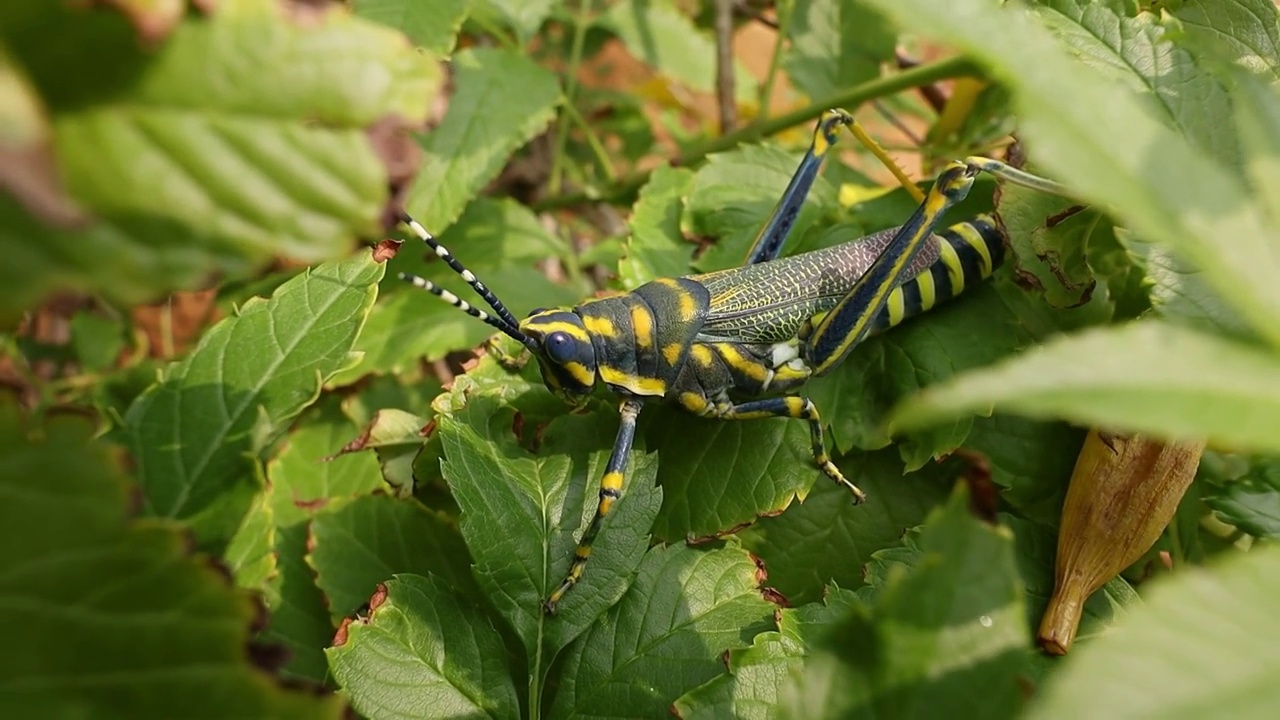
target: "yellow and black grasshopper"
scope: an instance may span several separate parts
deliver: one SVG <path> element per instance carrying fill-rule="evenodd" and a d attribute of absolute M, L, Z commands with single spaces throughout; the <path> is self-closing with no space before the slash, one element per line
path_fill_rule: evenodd
<path fill-rule="evenodd" d="M 980 157 L 946 168 L 910 219 L 902 226 L 833 247 L 782 259 L 777 258 L 821 165 L 842 127 L 853 127 L 852 116 L 835 109 L 822 116 L 809 149 L 741 267 L 705 274 L 655 280 L 623 295 L 588 301 L 574 307 L 536 310 L 520 321 L 417 222 L 405 215 L 404 222 L 480 295 L 493 312 L 481 310 L 423 278 L 401 276 L 520 342 L 537 358 L 546 387 L 572 405 L 581 406 L 600 383 L 620 398 L 621 423 L 599 490 L 598 510 L 579 543 L 566 577 L 543 603 L 548 614 L 581 577 L 600 526 L 620 497 L 639 412 L 646 401 L 669 400 L 698 415 L 728 420 L 786 417 L 805 419 L 810 426 L 813 460 L 828 477 L 849 489 L 856 503 L 864 500 L 863 492 L 843 475 L 829 457 L 818 410 L 807 397 L 793 393 L 808 379 L 829 372 L 864 338 L 928 310 L 988 277 L 1004 258 L 1004 241 L 991 216 L 982 216 L 933 233 L 944 212 L 967 195 L 979 170 L 987 170 L 1043 189 L 1049 183 Z"/>

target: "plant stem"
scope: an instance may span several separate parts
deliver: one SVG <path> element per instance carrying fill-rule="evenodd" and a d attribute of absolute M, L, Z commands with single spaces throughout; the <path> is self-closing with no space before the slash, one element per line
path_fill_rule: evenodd
<path fill-rule="evenodd" d="M 760 121 L 767 120 L 769 113 L 773 90 L 783 54 L 783 45 L 789 33 L 793 12 L 794 0 L 780 0 L 776 6 L 776 15 L 778 22 L 776 30 L 776 37 L 765 81 L 760 91 L 758 117 Z"/>
<path fill-rule="evenodd" d="M 485 17 L 483 13 L 472 15 L 471 20 L 475 22 L 505 49 L 519 51 L 520 46 L 517 40 L 513 37 L 509 35 L 500 27 L 495 23 L 491 22 Z"/>
<path fill-rule="evenodd" d="M 921 65 L 906 71 L 867 82 L 779 116 L 743 127 L 735 131 L 693 146 L 672 161 L 672 165 L 685 166 L 694 164 L 709 154 L 733 148 L 741 143 L 759 139 L 816 119 L 826 109 L 841 107 L 851 110 L 865 102 L 907 89 L 937 82 L 945 79 L 976 74 L 978 70 L 968 59 L 957 57 Z M 563 195 L 554 195 L 532 204 L 535 211 L 541 211 L 599 201 L 617 201 L 630 197 L 647 181 L 650 170 L 630 174 L 611 186 L 597 192 L 579 192 Z"/>
<path fill-rule="evenodd" d="M 576 124 L 580 127 L 592 152 L 609 182 L 616 182 L 618 178 L 617 171 L 608 155 L 607 151 L 594 130 L 573 103 L 566 102 L 563 107 L 565 114 Z M 557 150 L 557 154 L 563 151 L 563 146 Z"/>
<path fill-rule="evenodd" d="M 735 67 L 733 48 L 733 0 L 715 0 L 715 31 L 717 67 L 716 88 L 719 112 L 720 128 L 721 133 L 731 132 L 737 122 L 737 115 L 734 71 Z"/>
<path fill-rule="evenodd" d="M 568 115 L 570 110 L 576 111 L 574 104 L 585 39 L 585 32 L 593 4 L 593 0 L 582 0 L 578 17 L 575 23 L 568 68 L 566 74 L 564 97 L 563 103 Z M 557 127 L 557 132 L 553 151 L 552 164 L 548 186 L 550 191 L 555 194 L 560 192 L 563 176 L 563 160 L 571 118 L 562 117 Z"/>

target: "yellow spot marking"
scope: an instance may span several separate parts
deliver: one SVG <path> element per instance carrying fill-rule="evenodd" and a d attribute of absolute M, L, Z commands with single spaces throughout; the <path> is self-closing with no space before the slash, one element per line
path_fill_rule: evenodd
<path fill-rule="evenodd" d="M 789 396 L 785 398 L 788 411 L 791 417 L 799 418 L 807 415 L 804 411 L 805 403 L 803 398 L 795 396 Z"/>
<path fill-rule="evenodd" d="M 616 499 L 612 497 L 606 496 L 600 499 L 598 506 L 598 516 L 603 517 L 609 514 Z"/>
<path fill-rule="evenodd" d="M 708 346 L 700 344 L 696 344 L 691 347 L 690 351 L 693 358 L 698 364 L 704 367 L 709 367 L 714 363 L 715 359 L 713 354 Z"/>
<path fill-rule="evenodd" d="M 933 275 L 927 268 L 914 278 L 914 280 L 919 288 L 921 300 L 921 310 L 926 311 L 934 307 L 937 301 L 935 283 Z M 944 240 L 940 240 L 940 244 L 949 244 Z"/>
<path fill-rule="evenodd" d="M 886 306 L 888 313 L 890 326 L 895 326 L 903 321 L 905 314 L 905 298 L 902 289 L 898 288 L 893 291 L 887 300 Z"/>
<path fill-rule="evenodd" d="M 776 370 L 773 382 L 774 385 L 805 380 L 811 375 L 808 369 L 802 370 L 796 370 L 784 365 Z"/>
<path fill-rule="evenodd" d="M 665 394 L 666 388 L 665 382 L 659 378 L 648 378 L 624 372 L 612 366 L 601 365 L 597 368 L 601 379 L 609 384 L 622 387 L 637 395 L 650 396 L 661 396 Z"/>
<path fill-rule="evenodd" d="M 697 313 L 697 305 L 695 299 L 692 294 L 681 290 L 679 294 L 679 307 L 682 321 L 688 322 L 694 319 Z"/>
<path fill-rule="evenodd" d="M 662 352 L 664 358 L 669 365 L 675 365 L 679 360 L 684 350 L 684 346 L 676 341 L 663 347 Z"/>
<path fill-rule="evenodd" d="M 991 274 L 993 270 L 993 265 L 989 250 L 986 243 L 981 236 L 972 226 L 966 225 L 959 225 L 951 229 L 958 234 L 979 254 L 982 259 L 982 264 L 981 273 L 984 278 Z"/>
<path fill-rule="evenodd" d="M 924 200 L 923 204 L 925 208 L 925 218 L 937 218 L 945 209 L 949 201 L 942 192 L 931 192 Z"/>
<path fill-rule="evenodd" d="M 753 358 L 745 357 L 734 345 L 724 344 L 717 344 L 716 349 L 723 359 L 731 368 L 756 381 L 763 383 L 768 377 L 768 369 L 761 363 Z"/>
<path fill-rule="evenodd" d="M 818 130 L 815 132 L 813 140 L 813 154 L 818 157 L 824 156 L 829 150 L 831 146 L 825 135 L 825 128 L 820 124 Z"/>
<path fill-rule="evenodd" d="M 602 489 L 613 490 L 621 490 L 624 481 L 622 473 L 614 471 L 606 473 L 602 478 L 600 485 Z"/>
<path fill-rule="evenodd" d="M 654 336 L 653 318 L 648 308 L 639 304 L 631 306 L 631 317 L 636 345 L 638 349 L 648 350 L 653 346 Z"/>
<path fill-rule="evenodd" d="M 966 283 L 962 263 L 956 251 L 950 242 L 943 241 L 938 243 L 940 248 L 940 259 L 946 268 L 953 296 L 958 295 L 964 291 Z"/>
<path fill-rule="evenodd" d="M 575 555 L 577 559 L 585 561 L 590 557 L 592 551 L 590 546 L 586 545 L 582 545 L 575 549 Z M 574 567 L 571 572 L 575 578 L 580 576 L 582 572 L 581 567 Z"/>
<path fill-rule="evenodd" d="M 678 290 L 681 289 L 680 285 L 674 278 L 659 278 L 652 281 L 658 284 L 668 287 L 674 288 Z"/>
<path fill-rule="evenodd" d="M 690 392 L 685 392 L 680 394 L 679 399 L 681 406 L 695 413 L 700 414 L 705 413 L 709 406 L 706 398 L 696 393 Z"/>
<path fill-rule="evenodd" d="M 616 330 L 611 320 L 604 317 L 587 316 L 583 318 L 583 323 L 588 333 L 594 334 L 606 338 L 614 338 L 616 335 Z"/>
<path fill-rule="evenodd" d="M 540 321 L 536 318 L 531 318 L 522 323 L 522 330 L 532 330 L 547 335 L 557 331 L 563 332 L 574 338 L 583 342 L 590 342 L 590 338 L 581 326 L 574 323 L 559 321 Z"/>
<path fill-rule="evenodd" d="M 580 363 L 571 361 L 561 366 L 568 371 L 571 376 L 583 386 L 590 386 L 594 384 L 594 378 L 591 372 L 589 372 L 585 366 Z"/>

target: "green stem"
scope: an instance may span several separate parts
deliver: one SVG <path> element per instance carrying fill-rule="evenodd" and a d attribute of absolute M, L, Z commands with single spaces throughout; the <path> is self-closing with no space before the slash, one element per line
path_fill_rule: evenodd
<path fill-rule="evenodd" d="M 783 45 L 788 34 L 794 7 L 794 0 L 780 0 L 777 4 L 776 9 L 778 24 L 777 35 L 765 81 L 760 91 L 758 121 L 765 121 L 768 117 L 770 103 L 777 75 L 781 62 Z"/>
<path fill-rule="evenodd" d="M 968 59 L 957 57 L 917 66 L 896 74 L 876 79 L 837 93 L 785 114 L 746 126 L 728 134 L 697 144 L 683 152 L 672 164 L 682 166 L 695 164 L 709 154 L 730 149 L 741 143 L 753 141 L 817 119 L 824 110 L 838 107 L 850 110 L 868 101 L 893 94 L 906 89 L 932 84 L 945 79 L 975 74 L 979 71 Z M 632 196 L 646 182 L 651 171 L 645 170 L 623 178 L 613 185 L 597 193 L 578 192 L 564 195 L 553 195 L 532 205 L 536 212 L 598 201 L 618 201 Z"/>
<path fill-rule="evenodd" d="M 483 13 L 477 13 L 470 19 L 480 26 L 480 28 L 490 35 L 505 49 L 510 50 L 519 51 L 520 47 L 518 41 L 513 37 L 509 35 L 500 27 L 486 18 Z"/>
<path fill-rule="evenodd" d="M 161 357 L 167 360 L 173 359 L 175 352 L 175 347 L 173 329 L 172 302 L 173 298 L 171 294 L 166 300 L 160 311 L 159 328 L 160 332 L 161 352 Z"/>
<path fill-rule="evenodd" d="M 577 124 L 583 132 L 588 144 L 610 183 L 616 182 L 618 178 L 617 172 L 610 159 L 607 152 L 595 131 L 586 120 L 578 109 L 571 103 L 565 102 L 564 110 L 571 120 Z"/>
<path fill-rule="evenodd" d="M 564 107 L 569 115 L 577 112 L 574 104 L 585 39 L 585 32 L 593 4 L 593 0 L 582 0 L 578 19 L 575 24 L 565 85 Z M 560 192 L 562 182 L 564 153 L 568 138 L 570 118 L 562 118 L 558 124 L 552 160 L 552 164 L 548 186 L 551 193 L 555 194 Z"/>
<path fill-rule="evenodd" d="M 528 704 L 528 712 L 527 717 L 531 720 L 540 720 L 542 700 L 541 699 L 544 676 L 542 669 L 543 640 L 542 633 L 542 621 L 539 621 L 537 644 L 533 666 L 530 673 Z"/>

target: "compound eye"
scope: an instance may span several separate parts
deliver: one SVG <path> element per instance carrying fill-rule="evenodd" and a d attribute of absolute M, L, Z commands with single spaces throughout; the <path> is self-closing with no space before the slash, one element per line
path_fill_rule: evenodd
<path fill-rule="evenodd" d="M 573 359 L 575 352 L 573 339 L 566 333 L 562 331 L 557 331 L 549 334 L 544 341 L 544 348 L 549 358 L 559 364 L 564 364 Z"/>

